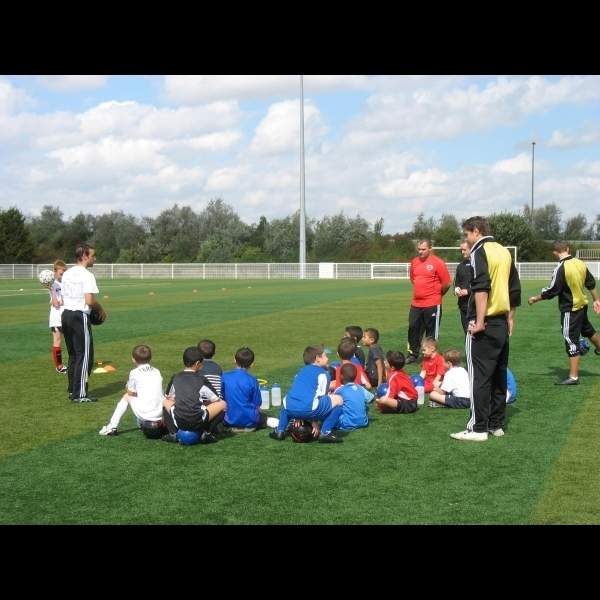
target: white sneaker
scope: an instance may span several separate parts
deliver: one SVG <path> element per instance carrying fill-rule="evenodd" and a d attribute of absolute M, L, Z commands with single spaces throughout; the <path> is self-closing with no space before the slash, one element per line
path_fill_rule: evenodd
<path fill-rule="evenodd" d="M 487 441 L 488 437 L 488 432 L 477 432 L 466 430 L 460 432 L 449 434 L 454 439 L 466 441 Z"/>
<path fill-rule="evenodd" d="M 436 402 L 432 400 L 430 400 L 429 403 L 429 407 L 432 408 L 443 408 L 443 405 Z"/>
<path fill-rule="evenodd" d="M 266 423 L 267 427 L 275 429 L 279 424 L 279 419 L 277 418 L 272 417 L 268 417 Z"/>
<path fill-rule="evenodd" d="M 495 437 L 501 437 L 505 435 L 505 434 L 502 428 L 497 428 L 499 429 L 489 430 L 489 433 Z"/>
<path fill-rule="evenodd" d="M 104 425 L 99 432 L 99 435 L 106 436 L 112 436 L 117 435 L 117 428 L 111 428 L 110 425 Z"/>

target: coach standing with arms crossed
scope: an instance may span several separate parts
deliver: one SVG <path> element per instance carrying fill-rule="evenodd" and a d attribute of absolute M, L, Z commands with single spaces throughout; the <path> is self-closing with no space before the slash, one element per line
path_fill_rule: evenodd
<path fill-rule="evenodd" d="M 471 263 L 473 271 L 467 316 L 469 322 L 465 345 L 471 390 L 471 414 L 465 431 L 450 434 L 452 438 L 467 441 L 484 441 L 488 439 L 488 432 L 498 438 L 504 435 L 503 429 L 506 409 L 507 369 L 509 353 L 509 338 L 514 320 L 514 311 L 521 301 L 521 289 L 519 277 L 511 255 L 505 247 L 495 241 L 491 235 L 486 219 L 477 216 L 467 219 L 462 225 L 466 239 L 471 248 Z"/>
<path fill-rule="evenodd" d="M 445 262 L 438 257 L 432 254 L 432 245 L 431 240 L 421 239 L 417 245 L 418 256 L 411 261 L 409 268 L 409 274 L 413 287 L 413 295 L 409 315 L 408 345 L 409 353 L 406 360 L 407 364 L 416 362 L 419 355 L 420 347 L 424 330 L 427 337 L 438 339 L 442 310 L 442 297 L 450 287 L 451 281 Z"/>
<path fill-rule="evenodd" d="M 93 295 L 99 293 L 94 275 L 88 269 L 95 263 L 95 248 L 86 244 L 79 244 L 75 249 L 76 265 L 67 270 L 63 276 L 62 285 L 64 304 L 64 309 L 62 315 L 62 327 L 69 356 L 68 369 L 68 384 L 69 398 L 75 402 L 93 402 L 97 399 L 89 397 L 87 391 L 87 381 L 92 369 L 94 357 L 91 325 L 89 316 L 92 308 L 98 312 L 101 320 L 106 319 L 106 313 Z"/>

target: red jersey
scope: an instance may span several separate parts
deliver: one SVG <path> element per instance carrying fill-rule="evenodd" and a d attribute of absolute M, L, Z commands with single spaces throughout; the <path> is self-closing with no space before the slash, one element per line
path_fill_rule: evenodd
<path fill-rule="evenodd" d="M 362 366 L 352 363 L 356 369 L 357 373 L 354 382 L 356 384 L 364 386 L 370 383 L 368 378 Z M 335 388 L 339 387 L 342 385 L 340 376 L 341 368 L 344 363 L 341 365 L 337 366 L 335 370 L 336 375 L 335 380 Z"/>
<path fill-rule="evenodd" d="M 437 352 L 436 355 L 428 358 L 424 357 L 422 361 L 422 370 L 426 370 L 425 379 L 425 386 L 428 387 L 428 384 L 432 384 L 433 381 L 438 374 L 443 376 L 446 371 L 445 362 L 443 356 Z"/>
<path fill-rule="evenodd" d="M 407 373 L 402 370 L 393 369 L 389 372 L 388 383 L 388 397 L 396 399 L 403 399 L 413 401 L 417 401 L 418 394 L 411 379 Z"/>
<path fill-rule="evenodd" d="M 438 305 L 442 303 L 442 287 L 450 283 L 451 279 L 448 270 L 444 261 L 435 255 L 430 254 L 427 259 L 422 260 L 417 256 L 411 261 L 409 271 L 410 278 L 413 285 L 413 294 L 412 305 L 418 308 L 424 308 Z"/>

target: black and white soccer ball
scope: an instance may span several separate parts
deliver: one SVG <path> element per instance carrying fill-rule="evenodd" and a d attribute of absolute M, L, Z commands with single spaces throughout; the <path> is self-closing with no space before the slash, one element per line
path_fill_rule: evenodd
<path fill-rule="evenodd" d="M 90 323 L 93 325 L 99 325 L 103 324 L 106 318 L 106 314 L 102 315 L 96 308 L 92 308 L 89 317 Z"/>
<path fill-rule="evenodd" d="M 55 277 L 53 271 L 47 269 L 40 271 L 38 278 L 42 286 L 46 287 L 50 287 L 55 281 Z"/>
<path fill-rule="evenodd" d="M 306 443 L 314 440 L 312 433 L 312 425 L 310 421 L 299 419 L 295 419 L 290 422 L 289 431 L 290 436 L 295 443 Z"/>

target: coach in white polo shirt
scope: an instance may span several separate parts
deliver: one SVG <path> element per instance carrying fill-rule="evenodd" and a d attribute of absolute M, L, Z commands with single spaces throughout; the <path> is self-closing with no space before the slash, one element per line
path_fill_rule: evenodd
<path fill-rule="evenodd" d="M 64 306 L 62 316 L 62 328 L 69 356 L 68 369 L 68 384 L 69 398 L 75 402 L 93 402 L 97 399 L 89 397 L 87 391 L 87 381 L 92 369 L 94 358 L 92 332 L 89 316 L 92 308 L 98 311 L 102 319 L 106 318 L 106 313 L 93 295 L 99 292 L 94 275 L 87 269 L 95 263 L 95 248 L 86 244 L 79 244 L 75 249 L 76 265 L 67 270 L 63 276 L 62 283 Z"/>

